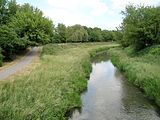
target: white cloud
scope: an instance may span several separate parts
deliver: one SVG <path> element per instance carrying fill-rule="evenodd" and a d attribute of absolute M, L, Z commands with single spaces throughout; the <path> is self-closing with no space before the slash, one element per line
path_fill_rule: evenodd
<path fill-rule="evenodd" d="M 130 3 L 137 5 L 155 5 L 160 4 L 160 1 L 158 0 L 48 0 L 44 1 L 46 2 L 48 6 L 46 7 L 41 7 L 45 15 L 53 19 L 54 23 L 63 23 L 67 25 L 67 26 L 76 24 L 80 24 L 92 27 L 100 27 L 103 29 L 114 29 L 114 28 L 119 26 L 122 20 L 121 16 L 119 15 L 122 10 L 124 10 L 125 6 L 129 4 Z"/>
<path fill-rule="evenodd" d="M 56 24 L 59 23 L 63 23 L 67 25 L 67 26 L 77 24 L 81 24 L 83 25 L 95 27 L 96 26 L 95 21 L 96 18 L 103 15 L 103 14 L 107 14 L 108 8 L 106 4 L 100 0 L 65 0 L 47 0 L 49 6 L 48 9 L 43 9 L 43 11 L 45 15 L 50 17 Z M 98 22 L 97 20 L 96 22 Z"/>
<path fill-rule="evenodd" d="M 53 9 L 49 9 L 47 10 L 43 10 L 46 16 L 49 16 L 52 20 L 53 18 L 53 20 L 56 24 L 59 23 L 63 23 L 67 25 L 67 26 L 77 24 L 87 25 L 88 24 L 88 20 L 85 20 L 90 18 L 86 18 L 88 17 L 84 15 L 79 13 L 77 14 L 74 12 L 69 12 L 63 9 L 59 9 L 51 10 Z"/>
<path fill-rule="evenodd" d="M 99 15 L 103 14 L 104 13 L 108 10 L 108 8 L 106 4 L 100 0 L 66 0 L 68 1 L 64 0 L 47 0 L 50 6 L 51 4 L 51 6 L 56 8 L 59 9 L 63 9 L 71 11 L 77 11 L 79 12 L 84 10 L 82 9 L 86 9 L 92 12 L 92 14 Z"/>
<path fill-rule="evenodd" d="M 159 4 L 157 3 L 160 2 L 159 0 L 111 0 L 113 4 L 112 5 L 112 9 L 114 9 L 115 11 L 115 9 L 119 10 L 123 10 L 124 9 L 126 5 L 132 4 L 137 5 L 144 5 L 145 6 L 150 5 L 148 6 L 152 5 L 150 6 L 155 5 Z"/>

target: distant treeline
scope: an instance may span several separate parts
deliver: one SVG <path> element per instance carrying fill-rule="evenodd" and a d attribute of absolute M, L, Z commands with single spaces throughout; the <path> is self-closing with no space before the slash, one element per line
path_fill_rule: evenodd
<path fill-rule="evenodd" d="M 114 31 L 105 30 L 101 30 L 101 29 L 97 27 L 93 28 L 88 27 L 79 25 L 78 24 L 71 26 L 67 27 L 63 24 L 58 24 L 58 25 L 55 29 L 54 41 L 53 42 L 59 43 L 76 42 L 102 42 L 113 41 L 114 39 Z"/>

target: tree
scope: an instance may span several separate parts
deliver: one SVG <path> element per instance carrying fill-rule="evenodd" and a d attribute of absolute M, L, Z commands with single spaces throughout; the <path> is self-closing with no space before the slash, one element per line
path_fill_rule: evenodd
<path fill-rule="evenodd" d="M 0 25 L 5 24 L 6 24 L 7 20 L 7 13 L 8 15 L 7 5 L 8 1 L 6 0 L 0 0 Z"/>
<path fill-rule="evenodd" d="M 111 41 L 113 41 L 114 40 L 113 35 L 114 32 L 112 32 L 114 31 L 104 30 L 101 32 L 103 39 L 104 42 Z"/>
<path fill-rule="evenodd" d="M 5 59 L 12 59 L 16 53 L 22 50 L 25 50 L 28 46 L 32 46 L 46 44 L 50 42 L 53 37 L 54 33 L 54 27 L 53 22 L 49 19 L 43 16 L 43 15 L 42 11 L 37 8 L 33 8 L 35 7 L 28 5 L 30 4 L 18 5 L 17 4 L 15 0 L 0 0 L 0 46 L 2 50 L 2 53 Z M 0 59 L 1 61 L 1 56 Z"/>
<path fill-rule="evenodd" d="M 18 42 L 18 36 L 14 30 L 15 29 L 10 28 L 8 25 L 11 19 L 11 17 L 13 17 L 16 13 L 19 8 L 19 6 L 17 5 L 15 0 L 0 0 L 0 46 L 2 50 L 0 50 L 3 55 L 5 59 L 11 59 L 13 58 L 15 53 L 17 52 L 18 48 L 22 47 L 24 45 L 21 41 L 21 40 L 20 38 Z M 0 61 L 2 60 L 1 57 L 2 58 L 0 54 L 0 59 L 1 59 Z"/>
<path fill-rule="evenodd" d="M 112 31 L 113 40 L 119 42 L 121 45 L 122 43 L 122 47 L 124 42 L 123 41 L 123 35 L 122 26 L 118 26 L 120 27 L 116 27 L 116 30 Z"/>
<path fill-rule="evenodd" d="M 61 24 L 59 23 L 56 29 L 56 38 L 55 38 L 57 42 L 64 43 L 66 42 L 66 38 L 67 30 L 66 26 L 63 24 Z"/>
<path fill-rule="evenodd" d="M 53 36 L 53 29 L 54 27 L 52 21 L 47 18 L 43 17 L 43 12 L 38 9 L 33 7 L 28 4 L 25 4 L 20 7 L 20 8 L 12 18 L 10 23 L 9 24 L 10 27 L 14 29 L 20 38 L 22 38 L 26 37 L 28 40 L 28 45 L 36 45 L 49 43 Z"/>
<path fill-rule="evenodd" d="M 123 20 L 123 29 L 122 27 L 123 33 L 123 42 L 127 45 L 131 45 L 136 49 L 134 50 L 139 50 L 152 45 L 160 43 L 160 7 L 154 7 L 146 6 L 148 7 L 140 6 L 136 7 L 131 5 L 129 6 L 127 6 L 125 11 L 122 12 L 122 13 L 125 17 Z"/>
<path fill-rule="evenodd" d="M 96 27 L 92 29 L 90 27 L 89 34 L 90 38 L 89 36 L 90 39 L 88 40 L 91 42 L 98 42 L 103 41 L 103 38 L 101 29 L 97 27 Z"/>
<path fill-rule="evenodd" d="M 11 16 L 13 16 L 17 13 L 16 12 L 18 9 L 19 8 L 15 0 L 9 0 L 11 1 L 5 0 L 0 0 L 0 25 L 7 24 L 10 20 Z"/>
<path fill-rule="evenodd" d="M 17 6 L 16 0 L 10 0 L 8 4 L 8 15 L 9 19 L 16 14 L 17 10 L 21 7 L 18 5 Z"/>
<path fill-rule="evenodd" d="M 83 26 L 79 25 L 73 25 L 75 26 L 71 26 L 67 28 L 67 42 L 87 42 L 88 40 L 88 34 L 86 30 L 85 30 Z"/>
<path fill-rule="evenodd" d="M 0 27 L 0 45 L 2 49 L 2 52 L 5 57 L 5 59 L 13 59 L 14 55 L 18 49 L 19 47 L 23 47 L 25 46 L 25 42 L 27 41 L 23 41 L 23 43 L 21 39 L 18 39 L 18 37 L 14 30 L 5 25 L 4 25 Z"/>

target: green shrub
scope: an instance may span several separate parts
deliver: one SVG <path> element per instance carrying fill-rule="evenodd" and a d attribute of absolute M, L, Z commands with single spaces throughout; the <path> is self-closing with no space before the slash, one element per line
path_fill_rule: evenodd
<path fill-rule="evenodd" d="M 150 47 L 148 47 L 138 52 L 139 55 L 143 55 L 147 54 L 154 55 L 160 55 L 160 45 L 154 45 Z"/>
<path fill-rule="evenodd" d="M 148 52 L 151 54 L 156 55 L 160 55 L 160 45 L 155 46 L 151 47 L 150 51 Z"/>

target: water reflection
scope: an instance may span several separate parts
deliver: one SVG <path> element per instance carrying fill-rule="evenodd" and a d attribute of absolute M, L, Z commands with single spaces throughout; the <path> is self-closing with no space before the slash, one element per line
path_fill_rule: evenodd
<path fill-rule="evenodd" d="M 70 120 L 160 120 L 156 112 L 156 108 L 152 105 L 150 103 L 140 91 L 132 85 L 127 82 L 126 81 L 120 73 L 113 65 L 110 60 L 106 60 L 108 61 L 103 61 L 93 62 L 92 67 L 92 71 L 90 75 L 90 78 L 88 82 L 88 88 L 86 92 L 82 94 L 82 99 L 83 105 L 81 111 L 76 110 L 74 111 L 72 116 L 71 116 Z"/>

